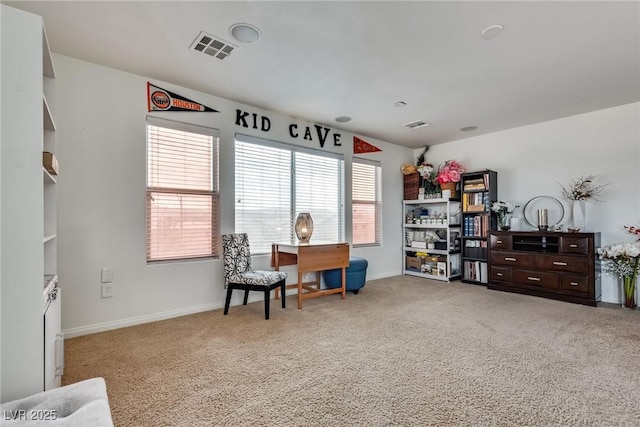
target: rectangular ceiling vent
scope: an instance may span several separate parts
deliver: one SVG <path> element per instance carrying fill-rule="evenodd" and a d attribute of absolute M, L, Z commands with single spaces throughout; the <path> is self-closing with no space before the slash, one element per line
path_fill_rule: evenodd
<path fill-rule="evenodd" d="M 210 56 L 222 60 L 229 56 L 236 46 L 218 37 L 202 32 L 201 32 L 190 47 L 190 49 Z"/>
<path fill-rule="evenodd" d="M 420 128 L 421 127 L 428 126 L 428 123 L 425 122 L 421 120 L 419 120 L 405 124 L 403 125 L 412 129 Z"/>

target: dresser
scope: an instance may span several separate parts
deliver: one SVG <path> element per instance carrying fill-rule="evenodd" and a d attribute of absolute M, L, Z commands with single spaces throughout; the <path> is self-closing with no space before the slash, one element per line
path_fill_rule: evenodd
<path fill-rule="evenodd" d="M 529 232 L 491 231 L 489 235 L 489 280 L 487 287 L 491 289 L 532 295 L 587 305 L 596 306 L 601 298 L 600 261 L 597 257 L 596 248 L 600 247 L 600 233 Z"/>

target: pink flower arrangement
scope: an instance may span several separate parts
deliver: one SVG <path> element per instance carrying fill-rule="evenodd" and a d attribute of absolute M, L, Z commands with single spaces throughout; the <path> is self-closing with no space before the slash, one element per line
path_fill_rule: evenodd
<path fill-rule="evenodd" d="M 452 182 L 459 182 L 461 179 L 461 174 L 465 172 L 464 167 L 458 162 L 454 160 L 447 160 L 443 166 L 439 168 L 437 178 L 436 178 L 439 183 Z"/>

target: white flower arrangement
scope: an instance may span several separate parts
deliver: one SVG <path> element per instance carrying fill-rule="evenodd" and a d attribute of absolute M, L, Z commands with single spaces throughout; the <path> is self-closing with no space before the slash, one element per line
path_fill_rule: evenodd
<path fill-rule="evenodd" d="M 562 193 L 565 198 L 569 200 L 591 200 L 600 201 L 600 195 L 604 188 L 610 184 L 599 185 L 595 185 L 594 180 L 598 177 L 595 175 L 589 175 L 585 177 L 580 177 L 571 181 L 570 185 L 566 186 L 559 184 L 562 190 Z"/>
<path fill-rule="evenodd" d="M 609 261 L 604 264 L 604 269 L 615 274 L 621 278 L 638 276 L 638 258 L 640 255 L 640 241 L 623 243 L 612 244 L 598 249 L 599 258 Z"/>
<path fill-rule="evenodd" d="M 515 209 L 519 207 L 518 205 L 514 205 L 510 202 L 501 200 L 499 201 L 493 202 L 492 206 L 491 207 L 492 211 L 496 212 L 500 216 L 513 213 Z"/>

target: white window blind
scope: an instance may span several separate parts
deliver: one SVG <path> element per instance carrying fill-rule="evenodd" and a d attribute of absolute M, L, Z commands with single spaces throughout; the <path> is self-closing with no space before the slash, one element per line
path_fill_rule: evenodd
<path fill-rule="evenodd" d="M 146 213 L 147 235 L 147 261 L 155 261 L 196 258 L 219 256 L 219 202 L 218 179 L 218 130 L 149 117 L 147 121 L 147 190 Z"/>
<path fill-rule="evenodd" d="M 272 242 L 287 242 L 296 237 L 292 227 L 299 212 L 310 212 L 314 222 L 313 240 L 344 241 L 344 163 L 341 156 L 312 150 L 244 135 L 237 134 L 235 149 L 235 194 L 236 198 L 235 221 L 235 231 L 248 233 L 252 253 L 270 253 Z"/>
<path fill-rule="evenodd" d="M 354 158 L 352 165 L 352 216 L 353 242 L 354 246 L 359 245 L 381 245 L 382 225 L 381 186 L 381 167 L 379 162 L 371 161 L 362 159 Z"/>

